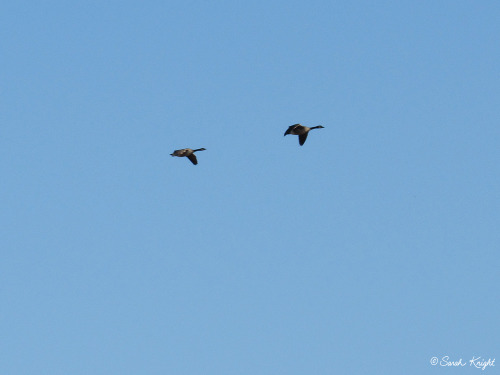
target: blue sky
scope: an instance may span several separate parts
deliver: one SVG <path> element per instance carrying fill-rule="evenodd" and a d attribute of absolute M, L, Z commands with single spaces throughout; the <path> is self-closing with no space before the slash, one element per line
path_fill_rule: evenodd
<path fill-rule="evenodd" d="M 1 4 L 2 59 L 0 105 L 1 195 L 1 374 L 314 374 L 381 373 L 387 374 L 478 373 L 476 368 L 445 369 L 429 365 L 432 357 L 469 360 L 475 357 L 499 358 L 500 141 L 500 4 L 493 1 L 295 1 L 190 1 L 18 1 Z M 312 132 L 302 148 L 295 137 L 282 134 L 293 123 L 326 127 Z M 168 154 L 183 147 L 208 149 L 199 153 L 197 166 Z"/>

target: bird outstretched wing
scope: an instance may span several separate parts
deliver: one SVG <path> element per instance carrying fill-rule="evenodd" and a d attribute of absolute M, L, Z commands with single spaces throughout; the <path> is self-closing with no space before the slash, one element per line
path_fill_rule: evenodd
<path fill-rule="evenodd" d="M 198 164 L 197 159 L 195 154 L 194 153 L 192 154 L 188 156 L 187 156 L 190 161 L 195 165 L 197 165 Z"/>
<path fill-rule="evenodd" d="M 305 142 L 307 138 L 308 134 L 309 133 L 304 133 L 306 134 L 302 134 L 298 136 L 299 138 L 299 144 L 302 146 Z"/>

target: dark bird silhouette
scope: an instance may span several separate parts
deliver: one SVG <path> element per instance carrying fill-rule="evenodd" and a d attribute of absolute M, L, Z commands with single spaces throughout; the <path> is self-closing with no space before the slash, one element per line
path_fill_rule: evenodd
<path fill-rule="evenodd" d="M 198 164 L 196 156 L 194 152 L 207 150 L 204 148 L 196 149 L 194 150 L 189 148 L 185 148 L 185 149 L 176 150 L 171 154 L 169 155 L 173 156 L 182 157 L 187 157 L 194 165 Z"/>
<path fill-rule="evenodd" d="M 284 135 L 285 136 L 289 134 L 296 135 L 298 135 L 299 139 L 299 144 L 302 146 L 305 142 L 307 138 L 308 134 L 310 130 L 315 129 L 324 128 L 324 127 L 320 125 L 309 128 L 310 127 L 303 126 L 300 124 L 296 124 L 289 126 Z"/>

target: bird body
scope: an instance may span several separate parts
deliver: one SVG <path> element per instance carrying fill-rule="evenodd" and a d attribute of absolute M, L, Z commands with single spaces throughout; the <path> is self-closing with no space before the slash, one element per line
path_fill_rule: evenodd
<path fill-rule="evenodd" d="M 305 142 L 307 138 L 309 131 L 315 129 L 324 128 L 324 127 L 320 125 L 309 128 L 309 127 L 301 125 L 302 124 L 295 124 L 290 126 L 289 126 L 284 135 L 285 136 L 289 134 L 296 135 L 300 136 L 299 137 L 299 144 L 302 146 Z"/>
<path fill-rule="evenodd" d="M 187 157 L 194 165 L 198 164 L 196 156 L 194 153 L 198 151 L 202 151 L 206 150 L 205 148 L 195 149 L 186 148 L 182 149 L 176 150 L 171 154 L 169 155 L 173 156 L 182 157 Z"/>

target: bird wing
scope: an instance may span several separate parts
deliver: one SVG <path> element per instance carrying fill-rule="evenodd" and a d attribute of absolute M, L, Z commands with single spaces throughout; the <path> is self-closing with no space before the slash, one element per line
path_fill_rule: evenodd
<path fill-rule="evenodd" d="M 195 165 L 197 165 L 198 162 L 197 161 L 196 155 L 194 154 L 189 155 L 187 156 L 190 161 Z"/>
<path fill-rule="evenodd" d="M 302 146 L 305 142 L 307 138 L 308 134 L 308 132 L 304 133 L 306 134 L 302 134 L 298 136 L 299 138 L 299 144 Z"/>
<path fill-rule="evenodd" d="M 293 133 L 296 128 L 302 126 L 299 124 L 293 124 L 295 125 L 290 125 L 286 132 L 285 131 L 285 135 L 289 134 L 293 134 Z"/>

